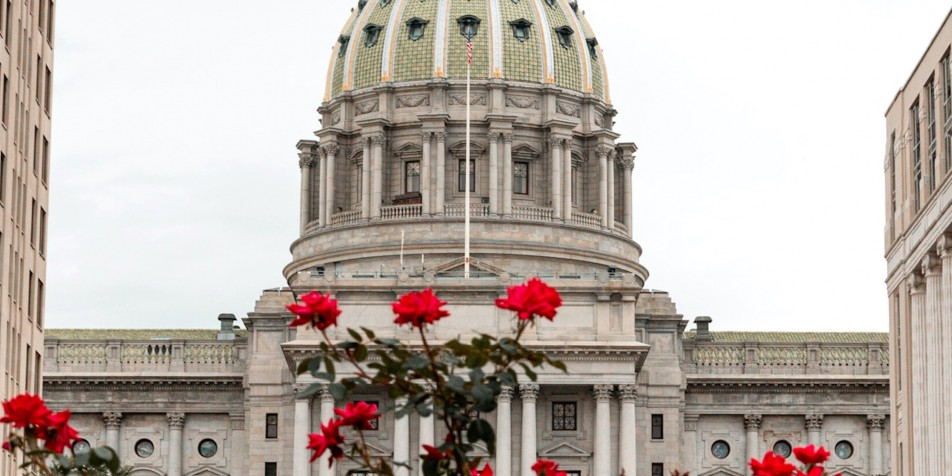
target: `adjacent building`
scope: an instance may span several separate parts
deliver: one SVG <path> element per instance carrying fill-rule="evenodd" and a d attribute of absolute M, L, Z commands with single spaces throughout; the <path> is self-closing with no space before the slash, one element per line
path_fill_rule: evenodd
<path fill-rule="evenodd" d="M 41 382 L 49 200 L 53 57 L 55 2 L 51 0 L 5 1 L 0 1 L 0 62 L 0 351 L 0 366 L 3 370 L 0 386 L 0 401 L 24 392 L 40 393 Z M 8 453 L 0 454 L 0 474 L 14 474 L 16 460 Z M 0 430 L 5 436 L 10 428 L 2 424 Z"/>
<path fill-rule="evenodd" d="M 45 395 L 52 406 L 71 408 L 84 441 L 75 450 L 108 443 L 138 475 L 262 475 L 327 476 L 360 473 L 349 463 L 308 462 L 307 437 L 343 403 L 325 392 L 312 399 L 294 399 L 313 379 L 293 374 L 300 360 L 318 353 L 319 336 L 309 329 L 288 329 L 293 292 L 333 292 L 344 310 L 340 323 L 374 328 L 378 335 L 412 339 L 411 334 L 394 326 L 390 303 L 405 292 L 432 287 L 454 314 L 434 327 L 436 340 L 481 332 L 509 334 L 511 316 L 492 305 L 507 287 L 538 276 L 559 290 L 565 302 L 554 322 L 545 321 L 525 335 L 528 344 L 566 362 L 569 374 L 549 370 L 502 393 L 497 411 L 485 417 L 497 426 L 497 452 L 489 456 L 498 476 L 531 476 L 530 465 L 539 457 L 557 460 L 572 476 L 661 476 L 676 468 L 703 476 L 747 475 L 747 460 L 771 449 L 788 455 L 792 447 L 814 442 L 834 450 L 831 468 L 852 476 L 883 475 L 889 466 L 889 356 L 886 334 L 768 333 L 711 332 L 711 318 L 698 318 L 693 332 L 667 293 L 644 288 L 649 272 L 640 262 L 642 249 L 632 238 L 632 175 L 637 147 L 615 131 L 606 64 L 596 36 L 576 3 L 559 0 L 360 0 L 336 39 L 317 139 L 300 141 L 296 161 L 301 169 L 301 231 L 284 272 L 289 288 L 266 290 L 235 332 L 236 317 L 223 314 L 219 331 L 51 330 L 45 343 Z M 442 430 L 429 418 L 386 414 L 368 434 L 372 453 L 410 464 L 396 467 L 399 476 L 418 474 L 420 445 L 442 440 Z M 472 190 L 472 259 L 467 277 L 463 241 L 466 189 Z M 384 388 L 366 388 L 349 399 L 389 404 Z M 467 36 L 473 38 L 472 91 L 467 95 Z M 473 131 L 467 141 L 466 114 L 469 108 Z"/>
<path fill-rule="evenodd" d="M 952 61 L 949 54 L 952 41 L 952 21 L 948 16 L 911 75 L 893 100 L 886 114 L 885 184 L 887 285 L 889 294 L 892 366 L 891 380 L 893 427 L 893 476 L 911 476 L 945 474 L 952 465 L 952 208 L 952 181 L 948 180 L 952 165 Z"/>

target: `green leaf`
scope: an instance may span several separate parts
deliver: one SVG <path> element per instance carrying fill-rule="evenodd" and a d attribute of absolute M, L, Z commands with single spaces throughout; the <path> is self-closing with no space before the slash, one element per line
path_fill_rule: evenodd
<path fill-rule="evenodd" d="M 450 375 L 447 380 L 446 387 L 457 392 L 461 393 L 465 392 L 465 383 L 461 377 L 454 375 Z"/>
<path fill-rule="evenodd" d="M 475 384 L 483 381 L 485 377 L 485 373 L 480 367 L 472 369 L 469 373 L 470 381 Z"/>
<path fill-rule="evenodd" d="M 421 370 L 427 368 L 431 362 L 427 358 L 423 356 L 418 354 L 414 354 L 407 359 L 405 363 L 406 368 L 413 370 Z"/>
<path fill-rule="evenodd" d="M 355 348 L 359 345 L 357 342 L 351 341 L 343 341 L 336 344 L 336 347 L 340 349 L 345 351 L 354 349 Z"/>
<path fill-rule="evenodd" d="M 356 331 L 354 329 L 348 328 L 347 327 L 347 331 L 354 340 L 354 341 L 359 342 L 363 340 L 361 335 Z"/>
<path fill-rule="evenodd" d="M 324 363 L 325 367 L 327 370 L 327 372 L 333 375 L 336 374 L 335 367 L 333 361 L 329 356 L 325 355 L 324 359 Z"/>
<path fill-rule="evenodd" d="M 300 400 L 307 399 L 318 393 L 322 387 L 322 385 L 316 384 L 310 384 L 306 389 L 298 393 L 294 398 Z"/>
<path fill-rule="evenodd" d="M 299 375 L 310 372 L 310 367 L 309 369 L 311 359 L 303 359 L 298 365 L 296 371 L 296 375 Z"/>
<path fill-rule="evenodd" d="M 367 359 L 368 355 L 368 350 L 366 346 L 360 345 L 355 349 L 354 354 L 354 359 L 358 362 L 363 362 Z"/>
<path fill-rule="evenodd" d="M 470 393 L 477 402 L 483 402 L 490 401 L 494 400 L 495 395 L 491 387 L 483 384 L 477 384 L 479 385 L 474 385 Z"/>
<path fill-rule="evenodd" d="M 434 461 L 424 460 L 423 465 L 423 470 L 424 476 L 439 476 L 439 461 Z"/>
<path fill-rule="evenodd" d="M 366 335 L 370 340 L 372 340 L 376 339 L 376 337 L 375 333 L 371 330 L 365 327 L 361 327 L 361 329 Z"/>
<path fill-rule="evenodd" d="M 470 443 L 474 443 L 481 440 L 487 444 L 487 449 L 491 455 L 495 453 L 495 435 L 492 427 L 486 420 L 478 419 L 471 422 L 470 423 L 467 429 L 467 438 Z"/>
<path fill-rule="evenodd" d="M 336 401 L 340 402 L 345 400 L 346 394 L 346 389 L 344 385 L 340 383 L 333 383 L 328 386 L 329 391 Z"/>
<path fill-rule="evenodd" d="M 391 348 L 399 346 L 400 344 L 399 340 L 391 338 L 379 338 L 374 341 L 381 345 Z"/>

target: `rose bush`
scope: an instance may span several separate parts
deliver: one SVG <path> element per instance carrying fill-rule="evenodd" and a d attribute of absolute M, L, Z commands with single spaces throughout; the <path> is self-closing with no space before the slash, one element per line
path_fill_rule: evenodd
<path fill-rule="evenodd" d="M 817 448 L 812 444 L 805 447 L 798 447 L 793 450 L 794 457 L 805 466 L 800 469 L 787 462 L 785 458 L 770 451 L 767 452 L 762 460 L 751 459 L 750 464 L 753 476 L 831 476 L 821 465 L 829 459 L 831 453 L 822 447 Z M 840 472 L 832 476 L 840 476 Z"/>
<path fill-rule="evenodd" d="M 496 307 L 514 312 L 512 336 L 498 337 L 482 333 L 465 342 L 458 338 L 439 343 L 433 342 L 428 333 L 441 320 L 451 316 L 445 305 L 431 289 L 404 294 L 392 303 L 395 325 L 409 327 L 420 339 L 412 345 L 394 339 L 379 337 L 369 328 L 347 329 L 350 339 L 333 341 L 327 333 L 328 328 L 336 325 L 342 312 L 329 294 L 311 292 L 300 297 L 301 302 L 288 305 L 287 310 L 295 316 L 289 326 L 312 328 L 322 335 L 318 354 L 301 362 L 297 370 L 299 375 L 308 374 L 318 380 L 297 396 L 305 400 L 325 387 L 338 402 L 344 402 L 348 393 L 369 387 L 386 392 L 391 401 L 407 401 L 397 406 L 382 409 L 364 402 L 349 403 L 342 409 L 335 410 L 335 418 L 322 425 L 320 433 L 310 434 L 307 448 L 312 450 L 311 462 L 329 453 L 328 464 L 347 458 L 368 472 L 389 476 L 394 474 L 392 464 L 385 458 L 371 456 L 364 440 L 364 431 L 373 428 L 373 422 L 383 410 L 394 410 L 398 419 L 414 412 L 423 417 L 433 416 L 443 427 L 447 436 L 442 443 L 424 444 L 418 450 L 423 459 L 424 475 L 492 476 L 494 470 L 473 454 L 476 444 L 481 442 L 491 455 L 495 452 L 495 434 L 492 426 L 481 415 L 496 410 L 496 399 L 505 387 L 516 387 L 521 377 L 536 381 L 538 369 L 546 366 L 566 372 L 565 364 L 523 346 L 520 341 L 525 331 L 541 317 L 553 321 L 562 302 L 557 291 L 538 279 L 531 279 L 524 284 L 507 288 L 507 297 L 496 300 Z M 540 476 L 566 476 L 553 461 L 540 460 L 532 468 Z M 336 375 L 336 364 L 347 363 L 354 370 L 346 375 Z M 349 428 L 345 438 L 341 428 Z"/>

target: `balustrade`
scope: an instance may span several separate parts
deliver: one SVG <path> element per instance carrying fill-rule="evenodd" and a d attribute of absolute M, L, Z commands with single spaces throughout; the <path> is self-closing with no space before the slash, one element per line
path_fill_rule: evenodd
<path fill-rule="evenodd" d="M 551 221 L 553 218 L 553 212 L 551 208 L 517 206 L 513 206 L 513 217 L 517 219 Z"/>
<path fill-rule="evenodd" d="M 600 215 L 587 213 L 576 212 L 572 211 L 572 222 L 579 225 L 591 228 L 600 229 L 602 228 L 602 218 Z"/>
<path fill-rule="evenodd" d="M 398 205 L 381 207 L 381 219 L 386 220 L 413 218 L 422 216 L 422 204 L 410 204 L 408 205 Z"/>
<path fill-rule="evenodd" d="M 361 221 L 361 210 L 351 211 L 338 213 L 331 216 L 330 225 L 333 226 L 343 226 L 358 223 Z"/>
<path fill-rule="evenodd" d="M 465 204 L 445 204 L 444 209 L 445 215 L 449 217 L 463 217 L 465 214 Z M 471 217 L 484 217 L 489 215 L 489 204 L 470 204 L 470 213 Z"/>
<path fill-rule="evenodd" d="M 102 372 L 106 371 L 125 372 L 164 372 L 182 370 L 229 372 L 241 372 L 244 364 L 240 355 L 245 342 L 227 341 L 199 341 L 179 340 L 95 342 L 60 342 L 56 340 L 47 340 L 47 351 L 52 357 L 46 361 L 45 372 Z"/>

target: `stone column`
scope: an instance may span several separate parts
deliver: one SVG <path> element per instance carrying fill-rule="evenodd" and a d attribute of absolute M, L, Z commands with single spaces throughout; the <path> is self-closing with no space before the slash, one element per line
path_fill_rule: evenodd
<path fill-rule="evenodd" d="M 632 207 L 633 188 L 632 177 L 632 173 L 634 166 L 634 157 L 624 157 L 621 161 L 624 173 L 623 172 L 624 190 L 624 202 L 623 206 L 625 223 L 629 230 L 630 236 L 634 236 L 633 216 Z"/>
<path fill-rule="evenodd" d="M 563 159 L 564 163 L 563 174 L 563 213 L 566 221 L 572 221 L 573 202 L 572 198 L 573 194 L 572 174 L 573 168 L 573 160 L 571 151 L 573 142 L 572 140 L 564 140 L 562 144 L 563 146 Z"/>
<path fill-rule="evenodd" d="M 114 450 L 118 455 L 120 442 L 119 433 L 121 425 L 122 413 L 116 412 L 105 412 L 103 415 L 103 419 L 106 431 L 106 445 Z"/>
<path fill-rule="evenodd" d="M 637 391 L 637 385 L 621 385 L 619 388 L 619 396 L 621 403 L 619 435 L 619 462 L 618 460 L 619 473 L 635 476 L 637 470 L 637 461 L 636 457 L 637 449 L 636 405 Z"/>
<path fill-rule="evenodd" d="M 239 414 L 230 414 L 231 430 L 230 436 L 232 444 L 232 449 L 234 457 L 229 458 L 229 469 L 231 474 L 247 474 L 245 469 L 248 459 L 247 455 L 244 422 L 244 413 Z"/>
<path fill-rule="evenodd" d="M 395 476 L 409 476 L 409 471 L 407 465 L 410 461 L 410 453 L 409 440 L 410 436 L 409 421 L 409 415 L 405 415 L 395 419 L 394 426 L 394 443 L 393 448 L 394 454 L 393 459 Z M 395 399 L 397 412 L 408 404 L 408 400 L 405 396 Z"/>
<path fill-rule="evenodd" d="M 310 398 L 301 399 L 295 398 L 294 403 L 295 410 L 294 415 L 293 456 L 293 476 L 310 476 L 309 452 L 306 447 L 309 441 L 308 436 L 311 431 L 311 402 Z M 296 395 L 304 390 L 309 386 L 306 384 L 296 384 L 292 387 Z"/>
<path fill-rule="evenodd" d="M 332 216 L 336 213 L 335 200 L 335 185 L 337 177 L 336 170 L 336 157 L 339 152 L 339 146 L 335 144 L 331 144 L 322 148 L 325 157 L 326 167 L 325 176 L 325 180 L 322 184 L 322 195 L 325 196 L 324 221 L 326 225 L 330 225 Z M 325 195 L 323 190 L 327 190 Z"/>
<path fill-rule="evenodd" d="M 419 421 L 419 444 L 418 453 L 422 451 L 422 445 L 426 445 L 435 446 L 434 425 L 434 418 L 432 413 L 427 417 L 420 416 Z M 420 476 L 423 476 L 423 458 L 418 458 L 418 472 Z M 425 384 L 424 388 L 426 392 L 431 394 L 436 388 L 431 384 Z"/>
<path fill-rule="evenodd" d="M 314 158 L 312 154 L 308 152 L 303 152 L 299 155 L 300 159 L 299 163 L 301 170 L 301 179 L 302 177 L 301 193 L 300 228 L 302 236 L 310 220 L 311 200 L 311 187 L 313 178 Z"/>
<path fill-rule="evenodd" d="M 499 144 L 501 137 L 500 133 L 493 132 L 489 134 L 489 143 L 490 147 L 489 156 L 489 213 L 494 216 L 500 214 L 499 191 Z"/>
<path fill-rule="evenodd" d="M 540 389 L 539 385 L 533 384 L 526 384 L 519 387 L 522 400 L 522 439 L 520 465 L 521 469 L 520 476 L 536 476 L 531 468 L 537 459 L 536 418 L 536 403 Z"/>
<path fill-rule="evenodd" d="M 744 416 L 745 427 L 746 431 L 746 437 L 747 459 L 744 461 L 749 461 L 753 458 L 759 459 L 761 458 L 759 446 L 759 432 L 762 421 L 762 416 L 755 414 L 749 414 Z M 750 475 L 751 471 L 748 466 L 746 470 L 746 474 Z"/>
<path fill-rule="evenodd" d="M 805 416 L 805 428 L 808 433 L 808 444 L 812 444 L 815 446 L 821 446 L 821 432 L 824 416 L 821 414 L 813 414 Z"/>
<path fill-rule="evenodd" d="M 317 206 L 319 226 L 325 226 L 329 224 L 329 221 L 326 213 L 327 193 L 326 183 L 327 181 L 327 165 L 326 156 L 321 152 L 318 156 L 319 167 L 318 188 L 318 206 Z"/>
<path fill-rule="evenodd" d="M 682 469 L 694 474 L 698 471 L 697 457 L 698 451 L 697 427 L 699 419 L 699 415 L 693 414 L 684 414 L 684 433 L 682 437 L 682 461 L 684 465 Z"/>
<path fill-rule="evenodd" d="M 510 133 L 504 133 L 502 136 L 504 145 L 503 156 L 503 208 L 502 212 L 504 216 L 512 215 L 513 211 L 512 199 L 513 191 L 513 170 L 512 145 L 513 135 Z"/>
<path fill-rule="evenodd" d="M 948 298 L 952 295 L 952 235 L 946 235 L 940 238 L 937 249 L 942 262 L 941 294 L 947 298 L 942 300 L 942 306 L 940 310 L 940 329 L 942 354 L 939 367 L 942 371 L 942 387 L 947 390 L 942 393 L 942 404 L 943 412 L 941 420 L 943 424 L 945 451 L 946 457 L 942 463 L 945 468 L 952 468 L 952 391 L 948 391 L 952 386 L 952 298 Z"/>
<path fill-rule="evenodd" d="M 607 198 L 608 202 L 607 209 L 607 227 L 610 229 L 614 229 L 615 219 L 615 176 L 616 166 L 615 159 L 617 155 L 615 149 L 609 149 L 607 157 L 608 173 L 608 185 Z"/>
<path fill-rule="evenodd" d="M 911 387 L 913 406 L 906 410 L 913 439 L 909 444 L 912 457 L 913 475 L 923 475 L 928 474 L 927 458 L 930 451 L 924 427 L 926 422 L 925 409 L 926 409 L 925 392 L 921 384 L 926 379 L 923 362 L 925 357 L 924 350 L 924 345 L 911 345 L 913 377 L 910 381 L 915 382 Z M 911 303 L 911 321 L 921 325 L 911 325 L 913 343 L 922 343 L 927 338 L 924 323 L 926 293 L 922 274 L 912 274 L 909 278 L 909 284 Z"/>
<path fill-rule="evenodd" d="M 446 134 L 443 132 L 434 133 L 436 139 L 437 147 L 436 185 L 435 208 L 435 214 L 440 215 L 445 214 L 445 202 L 446 188 L 445 184 L 446 178 L 446 163 L 445 159 L 446 149 Z"/>
<path fill-rule="evenodd" d="M 610 172 L 608 164 L 608 153 L 609 149 L 606 147 L 598 147 L 595 152 L 599 162 L 599 213 L 601 216 L 601 223 L 603 227 L 608 227 L 608 215 L 609 209 L 608 205 L 609 187 L 609 178 Z"/>
<path fill-rule="evenodd" d="M 363 151 L 361 169 L 361 192 L 362 218 L 366 220 L 370 218 L 371 212 L 371 173 L 372 151 L 370 139 L 366 137 L 362 137 Z"/>
<path fill-rule="evenodd" d="M 869 463 L 870 476 L 882 476 L 883 472 L 882 435 L 884 427 L 885 415 L 867 415 L 867 424 L 869 435 L 869 445 L 870 465 Z"/>
<path fill-rule="evenodd" d="M 609 476 L 611 469 L 611 425 L 610 408 L 613 385 L 594 385 L 593 394 L 596 402 L 594 436 L 594 467 L 593 476 Z"/>
<path fill-rule="evenodd" d="M 562 145 L 564 139 L 554 137 L 550 137 L 549 141 L 550 147 L 551 191 L 550 189 L 551 204 L 554 219 L 564 219 L 562 211 L 563 200 L 562 195 Z"/>
<path fill-rule="evenodd" d="M 511 411 L 511 404 L 513 393 L 513 387 L 503 386 L 497 399 L 496 422 L 496 448 L 495 463 L 494 467 L 496 476 L 511 476 L 512 461 L 511 448 L 512 444 Z"/>
<path fill-rule="evenodd" d="M 431 215 L 432 191 L 431 151 L 432 133 L 424 131 L 421 135 L 422 148 L 421 181 L 422 215 Z"/>
<path fill-rule="evenodd" d="M 335 401 L 326 384 L 319 393 L 321 404 L 320 417 L 322 425 L 326 424 L 334 418 Z M 325 455 L 315 462 L 319 468 L 319 476 L 332 476 L 335 474 L 334 469 L 330 467 L 330 460 L 331 456 L 329 452 L 326 452 Z"/>
<path fill-rule="evenodd" d="M 918 383 L 925 386 L 926 411 L 924 424 L 929 450 L 926 460 L 928 464 L 928 474 L 942 474 L 944 461 L 944 443 L 941 431 L 943 411 L 942 404 L 942 370 L 939 366 L 943 352 L 939 324 L 942 295 L 941 290 L 942 272 L 937 254 L 927 254 L 922 262 L 922 271 L 925 277 L 925 313 L 924 320 L 920 321 L 920 326 L 924 327 L 926 334 L 923 342 L 925 346 L 925 358 L 917 362 L 925 367 L 925 378 Z"/>
<path fill-rule="evenodd" d="M 370 213 L 372 219 L 379 219 L 381 216 L 381 203 L 383 196 L 383 149 L 387 139 L 382 135 L 376 135 L 371 138 L 372 146 L 372 160 L 371 173 L 372 173 Z"/>
<path fill-rule="evenodd" d="M 169 424 L 169 443 L 170 447 L 168 463 L 167 476 L 182 476 L 183 450 L 183 430 L 185 419 L 185 413 L 168 413 L 167 417 Z"/>

